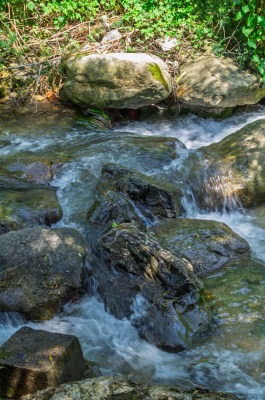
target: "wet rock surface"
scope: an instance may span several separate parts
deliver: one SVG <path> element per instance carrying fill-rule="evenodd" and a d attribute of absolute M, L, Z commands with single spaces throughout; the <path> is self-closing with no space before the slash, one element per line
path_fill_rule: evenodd
<path fill-rule="evenodd" d="M 22 399 L 25 400 L 62 400 L 75 399 L 86 400 L 90 399 L 97 400 L 236 400 L 237 398 L 233 394 L 223 393 L 215 393 L 211 392 L 206 389 L 197 388 L 193 389 L 186 389 L 178 386 L 137 384 L 132 382 L 128 379 L 114 376 L 115 377 L 103 377 L 86 380 L 69 384 L 64 384 L 57 388 L 51 388 L 32 396 L 28 396 Z"/>
<path fill-rule="evenodd" d="M 26 394 L 34 393 L 39 390 L 66 382 L 81 379 L 85 373 L 86 365 L 78 338 L 74 336 L 57 333 L 53 333 L 40 330 L 35 330 L 28 327 L 23 327 L 16 332 L 11 338 L 0 347 L 0 366 L 1 370 L 0 379 L 0 395 L 6 397 L 16 398 Z"/>
<path fill-rule="evenodd" d="M 58 202 L 55 190 L 47 188 L 33 188 L 27 187 L 22 188 L 10 187 L 8 189 L 0 186 L 0 234 L 19 229 L 25 228 L 29 226 L 44 225 L 50 226 L 54 223 L 58 222 L 62 217 L 62 209 Z"/>
<path fill-rule="evenodd" d="M 231 209 L 231 207 L 238 207 L 240 204 L 246 207 L 265 201 L 265 120 L 261 119 L 247 125 L 238 131 L 226 137 L 219 142 L 201 148 L 187 158 L 186 163 L 189 164 L 189 171 L 184 179 L 191 188 L 199 205 L 204 209 L 211 210 L 223 210 L 226 206 Z M 185 176 L 185 165 L 183 169 Z"/>
<path fill-rule="evenodd" d="M 117 53 L 85 55 L 81 53 L 69 58 L 66 62 L 66 74 L 68 78 L 64 85 L 63 94 L 67 99 L 80 106 L 89 106 L 97 108 L 127 108 L 136 109 L 146 105 L 154 104 L 168 97 L 172 90 L 171 79 L 166 65 L 160 58 L 146 54 L 136 53 L 132 54 L 128 53 Z"/>
<path fill-rule="evenodd" d="M 250 252 L 250 248 L 247 242 L 233 231 L 226 225 L 220 222 L 203 220 L 178 218 L 178 219 L 162 221 L 153 226 L 151 230 L 160 244 L 165 248 L 172 252 L 176 257 L 184 257 L 192 264 L 195 274 L 199 276 L 213 273 L 220 268 L 233 259 L 242 257 Z"/>
<path fill-rule="evenodd" d="M 134 222 L 142 226 L 144 226 L 142 219 L 138 216 L 132 203 L 124 196 L 120 194 L 113 191 L 108 191 L 101 195 L 95 202 L 92 207 L 89 211 L 87 216 L 90 223 L 93 223 L 98 225 L 111 226 L 112 224 L 116 224 Z"/>
<path fill-rule="evenodd" d="M 133 202 L 138 213 L 147 223 L 151 223 L 157 220 L 165 218 L 172 218 L 177 217 L 180 213 L 180 201 L 181 195 L 180 190 L 173 185 L 153 178 L 117 164 L 105 164 L 102 169 L 102 174 L 97 186 L 99 191 L 110 190 L 115 190 L 125 195 Z"/>
<path fill-rule="evenodd" d="M 193 276 L 192 267 L 187 261 L 176 257 L 171 253 L 163 248 L 148 235 L 129 224 L 124 224 L 116 227 L 101 237 L 94 245 L 94 257 L 91 261 L 93 275 L 98 279 L 98 291 L 109 311 L 119 318 L 130 318 L 132 322 L 137 328 L 141 336 L 151 343 L 165 350 L 176 352 L 183 350 L 193 342 L 208 332 L 210 328 L 212 316 L 208 304 L 203 305 L 202 284 Z"/>
<path fill-rule="evenodd" d="M 47 229 L 36 227 L 10 232 L 0 236 L 0 309 L 3 311 L 15 311 L 19 312 L 28 319 L 33 320 L 37 320 L 50 319 L 58 309 L 79 292 L 82 284 L 82 277 L 85 254 L 86 254 L 83 242 L 79 233 L 73 229 L 69 228 L 53 229 Z"/>

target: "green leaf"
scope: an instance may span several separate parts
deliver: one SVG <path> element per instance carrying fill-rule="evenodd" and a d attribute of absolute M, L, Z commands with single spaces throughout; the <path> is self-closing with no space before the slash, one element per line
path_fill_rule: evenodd
<path fill-rule="evenodd" d="M 243 34 L 247 37 L 250 35 L 253 30 L 252 28 L 246 28 L 245 25 L 242 29 Z"/>
<path fill-rule="evenodd" d="M 250 10 L 249 6 L 248 5 L 244 5 L 242 8 L 242 10 L 245 14 L 249 12 Z"/>
<path fill-rule="evenodd" d="M 249 39 L 248 42 L 248 46 L 253 48 L 256 49 L 256 47 L 257 47 L 255 42 Z"/>
<path fill-rule="evenodd" d="M 252 60 L 257 63 L 260 63 L 260 59 L 258 55 L 256 53 L 254 56 L 253 54 Z"/>
<path fill-rule="evenodd" d="M 118 224 L 114 222 L 112 225 L 113 229 L 114 228 L 118 226 Z"/>
<path fill-rule="evenodd" d="M 236 16 L 236 20 L 238 20 L 242 18 L 243 16 L 242 11 L 239 11 Z"/>
<path fill-rule="evenodd" d="M 32 11 L 34 10 L 35 6 L 35 4 L 31 1 L 29 1 L 26 6 L 27 6 L 28 9 Z"/>

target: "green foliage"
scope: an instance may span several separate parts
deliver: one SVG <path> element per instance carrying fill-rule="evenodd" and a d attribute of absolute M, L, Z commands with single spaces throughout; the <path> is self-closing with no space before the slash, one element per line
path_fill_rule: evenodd
<path fill-rule="evenodd" d="M 137 48 L 149 48 L 147 42 L 160 37 L 171 36 L 179 38 L 180 48 L 183 42 L 188 42 L 194 52 L 203 51 L 205 47 L 211 46 L 215 53 L 237 58 L 239 62 L 259 71 L 265 82 L 265 0 L 104 0 L 0 0 L 0 18 L 1 22 L 0 37 L 1 59 L 5 58 L 11 55 L 19 56 L 29 51 L 27 44 L 29 38 L 35 37 L 39 40 L 46 39 L 51 33 L 50 28 L 55 32 L 71 25 L 99 19 L 101 15 L 109 14 L 120 17 L 112 26 L 122 30 L 121 26 L 128 25 L 139 30 L 135 42 Z M 66 31 L 64 35 L 65 41 L 60 47 L 62 53 L 66 47 L 70 51 L 76 50 L 80 42 L 73 40 Z M 48 57 L 54 53 L 52 49 L 44 40 L 41 49 L 41 55 Z M 98 33 L 89 30 L 86 35 L 86 40 L 94 41 L 99 39 Z M 135 46 L 129 45 L 125 48 L 131 52 L 135 51 Z M 23 32 L 19 39 L 16 27 L 22 28 Z M 174 48 L 178 51 L 179 47 Z"/>

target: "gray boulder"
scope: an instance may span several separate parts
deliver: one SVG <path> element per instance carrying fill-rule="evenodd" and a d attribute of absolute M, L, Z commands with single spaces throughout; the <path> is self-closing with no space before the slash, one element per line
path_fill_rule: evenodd
<path fill-rule="evenodd" d="M 94 256 L 91 260 L 92 271 L 98 282 L 98 292 L 109 311 L 119 318 L 129 318 L 137 328 L 141 337 L 153 344 L 165 350 L 175 352 L 183 350 L 209 331 L 212 317 L 210 310 L 204 299 L 202 285 L 195 277 L 192 271 L 192 267 L 186 260 L 176 257 L 171 253 L 163 248 L 149 236 L 129 224 L 118 225 L 118 226 L 102 236 L 94 245 L 93 252 Z"/>
<path fill-rule="evenodd" d="M 105 164 L 102 169 L 102 174 L 97 186 L 100 191 L 109 190 L 115 190 L 127 196 L 135 206 L 139 215 L 149 223 L 165 218 L 176 218 L 180 213 L 180 201 L 181 195 L 179 189 L 169 183 L 156 179 L 116 164 Z"/>
<path fill-rule="evenodd" d="M 171 78 L 164 62 L 159 58 L 155 56 L 143 53 L 120 53 L 98 54 L 87 55 L 80 53 L 69 58 L 66 62 L 66 71 L 67 79 L 64 85 L 62 96 L 67 98 L 79 106 L 89 106 L 97 108 L 127 108 L 136 109 L 146 105 L 154 104 L 168 97 L 172 90 L 171 82 Z"/>
<path fill-rule="evenodd" d="M 230 59 L 222 57 L 218 58 L 212 55 L 205 55 L 200 57 L 195 61 L 184 65 L 181 71 L 180 77 L 178 79 L 178 89 L 177 94 L 179 101 L 192 108 L 203 108 L 211 112 L 218 114 L 222 113 L 226 109 L 232 108 L 242 105 L 255 104 L 265 97 L 265 85 L 259 77 L 247 71 L 241 69 Z"/>
<path fill-rule="evenodd" d="M 86 365 L 78 338 L 74 336 L 57 333 L 53 333 L 40 330 L 35 330 L 28 327 L 23 327 L 16 332 L 11 338 L 0 347 L 0 366 L 1 370 L 0 377 L 0 395 L 5 397 L 16 398 L 27 394 L 31 394 L 51 386 L 58 385 L 65 382 L 81 379 L 86 371 Z"/>
<path fill-rule="evenodd" d="M 162 221 L 154 225 L 151 229 L 161 246 L 169 250 L 177 257 L 184 257 L 192 264 L 195 274 L 199 276 L 210 274 L 223 266 L 231 260 L 242 257 L 250 252 L 250 248 L 248 244 L 245 240 L 235 233 L 226 225 L 220 222 L 194 219 L 184 219 L 180 218 L 170 220 Z"/>
<path fill-rule="evenodd" d="M 28 319 L 33 320 L 51 319 L 59 307 L 63 305 L 74 296 L 76 296 L 81 287 L 84 258 L 86 254 L 82 238 L 76 230 L 70 228 L 52 229 L 48 229 L 37 227 L 10 232 L 0 236 L 0 311 L 18 311 Z"/>
<path fill-rule="evenodd" d="M 226 206 L 230 207 L 236 205 L 240 204 L 246 207 L 265 201 L 265 119 L 261 119 L 247 125 L 238 131 L 226 137 L 219 142 L 201 148 L 186 159 L 183 168 L 184 175 L 183 180 L 192 190 L 198 203 L 202 208 L 212 210 L 219 210 Z"/>

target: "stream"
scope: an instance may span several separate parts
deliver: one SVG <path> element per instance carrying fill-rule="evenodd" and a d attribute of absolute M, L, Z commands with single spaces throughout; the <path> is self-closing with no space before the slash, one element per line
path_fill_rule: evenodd
<path fill-rule="evenodd" d="M 177 384 L 187 387 L 200 385 L 212 390 L 235 393 L 239 398 L 250 400 L 265 400 L 265 308 L 264 304 L 265 288 L 265 203 L 246 210 L 232 204 L 227 206 L 223 212 L 202 213 L 187 188 L 187 195 L 184 200 L 187 217 L 222 221 L 248 241 L 252 250 L 251 256 L 233 262 L 216 273 L 203 279 L 206 289 L 211 291 L 220 322 L 217 332 L 193 349 L 177 354 L 167 353 L 140 339 L 136 330 L 128 320 L 118 320 L 104 309 L 104 305 L 94 297 L 84 296 L 80 302 L 66 305 L 63 312 L 57 315 L 51 320 L 40 323 L 28 323 L 17 313 L 0 313 L 0 344 L 7 340 L 17 329 L 26 323 L 33 328 L 77 335 L 80 340 L 85 357 L 99 365 L 103 375 L 127 375 L 136 381 Z M 222 122 L 190 115 L 180 117 L 159 115 L 144 122 L 115 123 L 113 132 L 95 132 L 84 125 L 64 116 L 56 118 L 26 117 L 0 122 L 0 136 L 12 143 L 0 150 L 0 158 L 7 161 L 20 156 L 46 156 L 50 158 L 54 155 L 66 157 L 67 161 L 51 184 L 58 187 L 57 195 L 64 214 L 63 219 L 53 226 L 60 227 L 68 226 L 76 229 L 85 236 L 87 232 L 86 215 L 96 196 L 95 188 L 103 163 L 114 162 L 173 183 L 182 162 L 190 151 L 220 140 L 249 123 L 265 117 L 265 107 L 256 106 L 247 111 L 238 113 Z M 149 142 L 153 136 L 175 137 L 188 147 L 180 151 L 180 156 L 175 159 L 161 155 Z M 135 300 L 134 313 L 140 313 L 143 300 L 139 297 Z"/>

